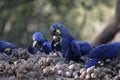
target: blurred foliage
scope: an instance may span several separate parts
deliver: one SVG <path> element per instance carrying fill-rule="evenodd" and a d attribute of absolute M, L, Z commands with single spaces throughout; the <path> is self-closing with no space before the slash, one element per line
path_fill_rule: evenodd
<path fill-rule="evenodd" d="M 17 47 L 25 47 L 32 43 L 32 34 L 37 31 L 43 33 L 44 37 L 49 40 L 51 41 L 51 36 L 49 33 L 49 29 L 52 24 L 56 22 L 59 22 L 64 24 L 68 28 L 75 38 L 76 38 L 81 41 L 86 41 L 91 42 L 92 38 L 94 38 L 95 35 L 104 28 L 104 25 L 111 19 L 114 14 L 114 12 L 115 2 L 114 0 L 0 0 L 0 38 L 1 40 L 10 41 L 14 43 Z"/>

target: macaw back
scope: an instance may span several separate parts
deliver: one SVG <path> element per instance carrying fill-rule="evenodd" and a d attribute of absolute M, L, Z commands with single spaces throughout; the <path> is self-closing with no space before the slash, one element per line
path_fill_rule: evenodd
<path fill-rule="evenodd" d="M 99 60 L 100 61 L 105 61 L 107 59 L 112 59 L 112 60 L 116 58 L 118 56 L 119 50 L 115 45 L 109 44 L 104 44 L 97 46 L 97 47 L 90 51 L 90 53 L 88 55 L 89 59 L 90 57 L 91 59 L 87 64 L 85 67 L 86 69 L 97 64 Z"/>
<path fill-rule="evenodd" d="M 114 59 L 116 56 L 117 58 L 117 56 L 119 52 L 118 48 L 114 45 L 108 44 L 103 44 L 101 45 L 100 45 L 95 48 L 91 51 L 90 52 L 88 55 L 88 57 L 92 58 L 105 59 L 109 58 L 110 59 Z"/>
<path fill-rule="evenodd" d="M 109 44 L 115 45 L 120 51 L 120 42 L 113 42 Z"/>

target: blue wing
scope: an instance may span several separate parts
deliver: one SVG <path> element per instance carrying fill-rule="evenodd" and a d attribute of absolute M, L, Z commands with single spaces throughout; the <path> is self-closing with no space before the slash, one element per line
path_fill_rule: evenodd
<path fill-rule="evenodd" d="M 88 55 L 89 53 L 92 49 L 92 47 L 89 43 L 85 42 L 78 42 L 79 45 L 81 50 L 81 54 L 84 55 Z"/>
<path fill-rule="evenodd" d="M 71 39 L 68 40 L 64 39 L 61 44 L 61 49 L 63 58 L 64 58 L 69 61 L 71 60 L 76 61 L 80 60 L 81 54 L 79 46 L 76 41 L 77 40 L 68 41 Z M 69 45 L 67 41 L 71 42 L 69 43 Z"/>
<path fill-rule="evenodd" d="M 73 52 L 73 55 L 70 56 L 73 58 L 73 59 L 70 60 L 74 60 L 75 62 L 82 62 L 85 63 L 85 61 L 81 59 L 82 54 L 81 54 L 81 47 L 79 46 L 78 41 L 74 40 L 71 42 L 71 46 L 72 46 L 72 51 L 69 52 L 70 53 L 70 52 Z M 72 54 L 72 53 L 71 54 Z"/>
<path fill-rule="evenodd" d="M 107 44 L 103 44 L 98 46 L 97 47 L 90 51 L 90 54 L 89 52 L 88 57 L 92 59 L 85 67 L 86 68 L 88 68 L 94 65 L 99 61 L 101 61 L 107 59 L 115 59 L 117 56 L 119 52 L 119 50 L 115 45 Z"/>
<path fill-rule="evenodd" d="M 48 42 L 44 42 L 42 46 L 43 47 L 43 51 L 47 54 L 49 54 L 49 52 L 52 52 L 51 44 Z"/>
<path fill-rule="evenodd" d="M 79 45 L 76 40 L 74 40 L 71 42 L 72 50 L 75 56 L 81 57 L 81 53 Z"/>

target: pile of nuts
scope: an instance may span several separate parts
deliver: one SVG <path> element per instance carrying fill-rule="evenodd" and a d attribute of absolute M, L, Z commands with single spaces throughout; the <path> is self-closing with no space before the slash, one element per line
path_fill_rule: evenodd
<path fill-rule="evenodd" d="M 22 49 L 19 49 L 17 54 L 15 55 L 17 56 L 9 57 L 4 57 L 4 54 L 1 54 L 0 59 L 0 80 L 23 80 L 21 79 L 26 80 L 46 80 L 120 80 L 120 59 L 118 58 L 112 61 L 108 61 L 108 63 L 98 63 L 102 66 L 94 66 L 87 69 L 84 69 L 85 64 L 80 63 L 76 63 L 72 61 L 68 62 L 70 63 L 65 63 L 65 61 L 59 56 L 55 54 L 46 55 L 45 53 L 42 53 L 38 51 L 37 53 L 33 55 L 27 52 L 27 50 L 20 48 Z"/>

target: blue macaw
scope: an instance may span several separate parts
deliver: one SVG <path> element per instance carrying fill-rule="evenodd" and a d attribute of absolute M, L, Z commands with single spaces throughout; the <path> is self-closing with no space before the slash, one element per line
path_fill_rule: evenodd
<path fill-rule="evenodd" d="M 50 31 L 51 35 L 56 36 L 60 36 L 61 37 L 60 44 L 62 55 L 64 59 L 68 62 L 71 60 L 75 61 L 76 62 L 82 61 L 81 60 L 81 56 L 86 55 L 92 50 L 92 48 L 90 44 L 86 42 L 80 42 L 75 39 L 63 24 L 59 23 L 55 23 L 51 26 Z"/>
<path fill-rule="evenodd" d="M 34 54 L 38 51 L 45 52 L 47 54 L 49 54 L 49 52 L 52 52 L 51 45 L 52 44 L 48 42 L 43 36 L 40 32 L 35 32 L 32 37 L 33 41 L 34 41 L 33 44 L 28 47 L 28 52 L 31 52 L 29 53 Z"/>
<path fill-rule="evenodd" d="M 99 61 L 105 61 L 107 59 L 111 59 L 112 60 L 116 58 L 118 56 L 120 48 L 120 42 L 112 42 L 114 43 L 104 44 L 99 45 L 92 50 L 90 52 L 88 55 L 89 59 L 90 57 L 91 59 L 85 67 L 86 69 L 97 64 Z"/>
<path fill-rule="evenodd" d="M 0 52 L 3 52 L 7 54 L 8 55 L 15 54 L 17 51 L 15 45 L 10 42 L 8 42 L 0 40 Z"/>

